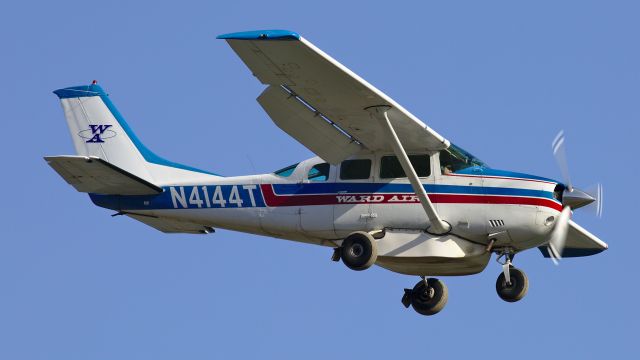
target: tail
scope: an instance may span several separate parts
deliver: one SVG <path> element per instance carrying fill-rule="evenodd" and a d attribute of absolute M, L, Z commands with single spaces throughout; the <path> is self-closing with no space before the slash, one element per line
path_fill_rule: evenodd
<path fill-rule="evenodd" d="M 218 175 L 192 167 L 172 162 L 162 158 L 151 151 L 140 141 L 118 111 L 102 88 L 94 81 L 91 85 L 70 87 L 53 91 L 60 99 L 77 155 L 94 158 L 98 158 L 141 179 L 158 185 L 182 183 L 207 179 Z"/>

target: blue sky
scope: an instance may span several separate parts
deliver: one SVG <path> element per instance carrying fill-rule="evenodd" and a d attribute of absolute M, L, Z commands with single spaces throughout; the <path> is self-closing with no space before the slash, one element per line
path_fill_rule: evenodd
<path fill-rule="evenodd" d="M 524 359 L 631 357 L 639 327 L 635 262 L 640 249 L 634 229 L 640 106 L 639 4 L 632 1 L 503 1 L 345 2 L 215 2 L 182 1 L 172 6 L 157 2 L 20 1 L 4 4 L 0 17 L 0 93 L 3 165 L 0 252 L 0 359 L 148 359 L 275 358 L 288 359 L 514 356 Z M 482 274 L 445 279 L 451 295 L 446 310 L 434 317 L 421 317 L 399 304 L 403 289 L 418 280 L 376 268 L 357 273 L 330 261 L 329 249 L 225 231 L 206 236 L 167 235 L 92 205 L 86 195 L 77 193 L 46 165 L 41 156 L 74 153 L 54 89 L 98 80 L 145 144 L 163 157 L 226 175 L 267 172 L 313 155 L 276 128 L 255 101 L 262 88 L 218 34 L 266 27 L 295 30 L 402 104 L 427 124 L 494 167 L 558 178 L 560 174 L 551 155 L 550 141 L 561 128 L 566 130 L 572 178 L 579 188 L 602 182 L 607 194 L 603 219 L 579 211 L 574 219 L 609 243 L 610 249 L 599 256 L 566 260 L 557 268 L 535 250 L 519 255 L 516 265 L 528 273 L 531 284 L 527 298 L 511 305 L 498 299 L 493 286 L 500 267 L 492 261 Z"/>

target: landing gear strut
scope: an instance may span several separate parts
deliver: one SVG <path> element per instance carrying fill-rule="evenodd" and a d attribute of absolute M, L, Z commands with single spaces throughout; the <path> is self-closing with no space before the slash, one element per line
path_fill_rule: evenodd
<path fill-rule="evenodd" d="M 423 277 L 423 279 L 416 284 L 413 289 L 406 289 L 402 299 L 403 304 L 407 309 L 410 305 L 419 314 L 428 316 L 433 315 L 441 311 L 447 303 L 448 297 L 448 290 L 445 284 L 440 279 Z"/>
<path fill-rule="evenodd" d="M 509 252 L 502 252 L 496 260 L 503 266 L 503 271 L 496 280 L 496 290 L 499 297 L 506 302 L 515 302 L 520 300 L 527 294 L 528 288 L 528 278 L 524 272 L 514 267 L 511 262 L 512 258 L 512 254 Z M 500 260 L 504 257 L 503 261 Z"/>

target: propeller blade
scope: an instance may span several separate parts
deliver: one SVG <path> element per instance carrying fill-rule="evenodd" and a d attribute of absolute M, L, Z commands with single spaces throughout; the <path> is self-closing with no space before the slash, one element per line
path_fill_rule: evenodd
<path fill-rule="evenodd" d="M 568 167 L 568 163 L 566 155 L 565 144 L 565 139 L 564 132 L 562 129 L 556 136 L 552 142 L 552 146 L 553 154 L 560 169 L 563 179 L 568 190 L 571 191 L 573 190 Z"/>
<path fill-rule="evenodd" d="M 554 227 L 550 235 L 550 239 L 548 245 L 549 253 L 554 264 L 558 265 L 562 255 L 566 241 L 567 236 L 569 228 L 569 222 L 571 210 L 569 207 L 565 207 L 560 214 L 557 219 Z"/>
<path fill-rule="evenodd" d="M 585 208 L 591 211 L 599 218 L 601 218 L 603 214 L 603 186 L 599 183 L 588 188 L 585 192 L 592 196 L 595 200 L 594 202 L 586 207 Z"/>

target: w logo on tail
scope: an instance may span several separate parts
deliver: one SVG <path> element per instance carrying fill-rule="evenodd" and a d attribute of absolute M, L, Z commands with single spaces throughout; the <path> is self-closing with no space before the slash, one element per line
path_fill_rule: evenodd
<path fill-rule="evenodd" d="M 109 124 L 100 125 L 90 124 L 90 129 L 85 130 L 81 131 L 78 135 L 84 139 L 88 139 L 85 143 L 104 143 L 104 139 L 113 138 L 117 134 L 112 130 L 107 130 L 113 126 Z"/>

